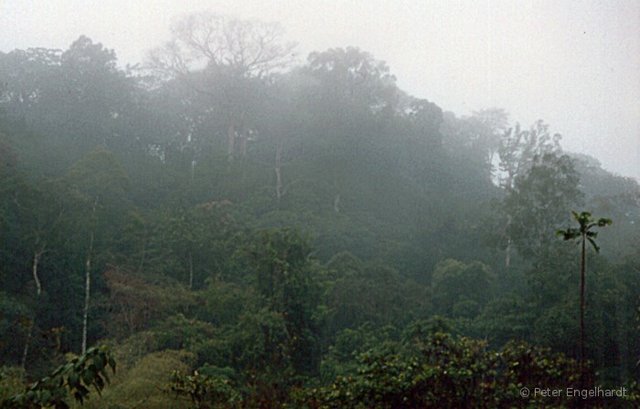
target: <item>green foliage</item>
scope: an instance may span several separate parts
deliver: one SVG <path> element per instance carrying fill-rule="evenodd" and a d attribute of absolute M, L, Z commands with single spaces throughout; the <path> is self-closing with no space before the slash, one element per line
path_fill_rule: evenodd
<path fill-rule="evenodd" d="M 444 333 L 433 333 L 425 338 L 418 338 L 398 351 L 375 349 L 360 355 L 357 375 L 338 378 L 330 385 L 319 389 L 312 389 L 304 399 L 307 407 L 326 408 L 448 408 L 467 407 L 470 401 L 475 408 L 518 407 L 532 407 L 549 403 L 543 398 L 533 396 L 525 400 L 520 394 L 521 388 L 547 384 L 551 388 L 577 387 L 580 380 L 577 364 L 561 355 L 552 353 L 548 350 L 519 343 L 510 343 L 499 351 L 489 350 L 484 342 L 463 338 L 458 339 Z"/>
<path fill-rule="evenodd" d="M 320 378 L 323 383 L 330 382 L 338 376 L 346 376 L 356 374 L 358 365 L 356 359 L 360 354 L 377 347 L 392 343 L 397 336 L 398 329 L 391 326 L 377 327 L 370 323 L 367 323 L 355 329 L 347 328 L 336 334 L 333 344 L 328 349 L 321 364 Z"/>
<path fill-rule="evenodd" d="M 229 20 L 207 13 L 177 22 L 172 43 L 152 53 L 155 71 L 120 70 L 113 50 L 82 36 L 66 50 L 31 49 L 0 53 L 0 366 L 12 367 L 24 361 L 25 371 L 5 370 L 0 386 L 3 399 L 13 394 L 20 378 L 37 379 L 79 346 L 85 279 L 90 277 L 88 339 L 110 338 L 120 369 L 101 400 L 83 401 L 94 408 L 237 407 L 460 407 L 538 407 L 550 401 L 519 399 L 518 387 L 538 382 L 562 386 L 575 383 L 575 362 L 554 352 L 575 356 L 575 252 L 570 245 L 553 242 L 553 233 L 570 219 L 567 210 L 580 204 L 617 220 L 598 237 L 604 252 L 589 256 L 588 356 L 602 384 L 622 384 L 636 377 L 640 345 L 637 335 L 639 189 L 637 182 L 610 174 L 590 158 L 563 155 L 557 135 L 541 120 L 529 128 L 508 128 L 505 110 L 483 110 L 459 118 L 434 103 L 402 92 L 388 64 L 355 47 L 312 53 L 301 67 L 289 67 L 290 50 L 276 25 Z M 610 225 L 608 220 L 575 213 L 580 227 L 570 227 L 560 235 L 569 241 L 583 236 L 597 250 L 595 229 Z M 31 398 L 45 399 L 43 392 L 32 391 Z M 63 390 L 68 375 L 58 374 Z M 519 341 L 552 348 L 552 352 Z"/>
<path fill-rule="evenodd" d="M 579 176 L 575 170 L 572 160 L 567 155 L 559 156 L 552 154 L 546 154 L 535 158 L 532 166 L 525 174 L 516 176 L 513 189 L 509 191 L 504 203 L 506 214 L 512 219 L 507 228 L 509 236 L 513 241 L 520 254 L 530 259 L 540 257 L 551 247 L 553 235 L 559 226 L 567 221 L 567 209 L 581 202 L 583 196 L 578 187 Z"/>
<path fill-rule="evenodd" d="M 278 343 L 280 352 L 267 361 L 285 363 L 281 360 L 286 356 L 297 373 L 303 374 L 312 373 L 317 370 L 318 361 L 315 355 L 316 345 L 316 337 L 318 332 L 315 316 L 319 295 L 316 278 L 319 272 L 319 267 L 310 256 L 311 250 L 307 240 L 303 239 L 298 233 L 286 229 L 262 232 L 257 240 L 248 250 L 255 273 L 255 288 L 263 307 L 258 313 L 268 318 L 263 322 L 273 323 L 272 328 L 279 328 L 285 338 L 282 343 Z M 267 343 L 272 335 L 267 335 Z"/>
<path fill-rule="evenodd" d="M 23 380 L 25 375 L 24 370 L 20 368 L 2 366 L 4 367 L 0 367 L 0 403 L 13 396 L 19 394 L 24 388 Z"/>
<path fill-rule="evenodd" d="M 521 341 L 533 339 L 533 329 L 531 324 L 537 317 L 534 305 L 515 294 L 506 294 L 490 300 L 482 310 L 480 314 L 472 318 L 454 320 L 451 325 L 460 333 L 477 338 L 486 340 L 495 347 L 501 347 L 511 340 L 517 340 Z"/>
<path fill-rule="evenodd" d="M 593 247 L 596 252 L 599 252 L 599 248 L 595 241 L 598 233 L 590 229 L 597 227 L 603 227 L 612 224 L 611 220 L 606 218 L 602 218 L 596 221 L 592 217 L 590 212 L 583 212 L 579 213 L 572 211 L 573 217 L 579 223 L 579 228 L 569 228 L 566 230 L 558 230 L 556 234 L 562 237 L 565 241 L 578 239 L 581 244 L 580 283 L 580 352 L 581 364 L 586 359 L 585 344 L 585 310 L 586 256 L 586 242 L 588 241 Z"/>
<path fill-rule="evenodd" d="M 116 198 L 120 198 L 124 195 L 128 185 L 126 173 L 117 159 L 112 153 L 104 149 L 96 149 L 80 160 L 71 168 L 68 176 L 69 182 L 73 188 L 77 189 L 79 193 L 84 194 L 91 200 L 97 196 L 101 196 L 107 200 Z"/>
<path fill-rule="evenodd" d="M 187 319 L 183 314 L 180 314 L 169 317 L 155 328 L 157 343 L 159 349 L 190 350 L 194 350 L 195 346 L 203 342 L 216 336 L 214 328 L 211 324 L 193 319 Z"/>
<path fill-rule="evenodd" d="M 230 384 L 228 379 L 218 376 L 211 376 L 200 374 L 196 371 L 191 375 L 185 375 L 175 370 L 172 375 L 170 390 L 177 395 L 189 397 L 197 409 L 231 408 L 240 407 L 240 397 L 238 393 Z"/>
<path fill-rule="evenodd" d="M 560 304 L 548 309 L 535 319 L 533 326 L 534 339 L 539 346 L 552 347 L 556 350 L 572 355 L 576 355 L 576 346 L 575 341 L 579 336 L 579 328 L 578 323 L 575 317 L 575 312 L 571 307 L 574 305 L 564 305 Z"/>
<path fill-rule="evenodd" d="M 109 349 L 102 346 L 89 348 L 84 355 L 75 358 L 55 370 L 48 376 L 32 384 L 22 393 L 13 396 L 2 401 L 2 408 L 49 408 L 62 409 L 69 408 L 68 395 L 71 394 L 75 400 L 82 404 L 89 396 L 91 386 L 100 394 L 109 381 L 108 369 L 115 373 L 116 363 Z"/>
<path fill-rule="evenodd" d="M 129 408 L 142 407 L 150 409 L 160 409 L 165 408 L 186 409 L 191 407 L 188 402 L 176 399 L 170 392 L 168 386 L 172 371 L 189 372 L 194 355 L 184 351 L 167 350 L 147 354 L 135 360 L 128 366 L 119 366 L 118 373 L 113 378 L 112 383 L 109 388 L 105 390 L 100 399 L 90 400 L 83 407 L 90 409 L 113 408 Z M 127 351 L 120 347 L 114 351 L 120 356 L 126 355 Z M 126 356 L 123 361 L 131 361 Z"/>
<path fill-rule="evenodd" d="M 590 212 L 586 212 L 584 211 L 579 214 L 573 210 L 572 213 L 574 220 L 578 222 L 579 226 L 578 228 L 574 228 L 570 227 L 565 230 L 558 230 L 557 235 L 565 240 L 574 240 L 580 238 L 583 240 L 586 239 L 592 246 L 595 251 L 599 253 L 600 249 L 596 243 L 595 240 L 597 238 L 598 232 L 590 230 L 594 227 L 604 227 L 612 224 L 612 220 L 607 218 L 601 218 L 596 221 L 592 216 Z"/>
<path fill-rule="evenodd" d="M 240 316 L 245 308 L 250 308 L 255 302 L 252 291 L 238 284 L 217 280 L 209 282 L 208 288 L 202 292 L 203 305 L 199 306 L 197 314 L 200 319 L 206 321 L 210 322 L 217 326 L 227 326 L 236 324 Z"/>
<path fill-rule="evenodd" d="M 13 361 L 9 357 L 16 357 L 20 356 L 22 344 L 15 341 L 25 339 L 28 328 L 33 320 L 33 312 L 23 303 L 14 297 L 8 296 L 5 292 L 0 292 L 0 333 L 5 334 L 13 334 L 13 339 L 9 339 L 5 338 L 0 341 L 0 352 L 5 359 L 2 360 L 3 364 L 8 364 Z M 17 364 L 18 360 L 14 358 L 13 362 Z"/>
<path fill-rule="evenodd" d="M 120 269 L 113 266 L 104 272 L 105 285 L 108 290 L 108 296 L 105 300 L 103 308 L 107 310 L 107 321 L 104 326 L 109 336 L 120 340 L 132 335 L 136 332 L 146 330 L 170 316 L 185 312 L 191 308 L 197 303 L 196 296 L 182 285 L 165 276 L 151 275 L 146 276 L 142 274 Z"/>
<path fill-rule="evenodd" d="M 467 264 L 451 259 L 447 259 L 437 264 L 431 278 L 431 288 L 434 308 L 437 313 L 456 316 L 466 316 L 471 318 L 479 313 L 480 309 L 491 297 L 490 293 L 495 276 L 486 265 L 479 262 Z"/>

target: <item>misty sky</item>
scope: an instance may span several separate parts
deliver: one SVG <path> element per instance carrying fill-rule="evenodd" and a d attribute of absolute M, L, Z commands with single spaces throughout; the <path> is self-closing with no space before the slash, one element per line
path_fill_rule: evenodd
<path fill-rule="evenodd" d="M 431 100 L 446 110 L 465 115 L 482 108 L 503 107 L 511 114 L 511 119 L 527 126 L 540 117 L 551 125 L 551 131 L 562 133 L 564 149 L 594 155 L 611 171 L 640 179 L 640 0 L 602 0 L 508 1 L 402 0 L 257 0 L 180 1 L 174 0 L 0 0 L 0 50 L 6 52 L 16 48 L 41 47 L 66 49 L 81 33 L 115 50 L 122 64 L 141 62 L 147 50 L 168 40 L 171 19 L 189 12 L 207 10 L 237 17 L 281 22 L 289 39 L 297 42 L 301 61 L 312 51 L 321 51 L 331 47 L 356 46 L 387 62 L 398 79 L 399 86 L 413 95 Z"/>

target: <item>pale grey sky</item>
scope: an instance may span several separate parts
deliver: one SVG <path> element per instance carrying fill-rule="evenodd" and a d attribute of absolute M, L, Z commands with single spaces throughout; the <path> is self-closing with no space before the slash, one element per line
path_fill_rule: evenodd
<path fill-rule="evenodd" d="M 140 62 L 146 51 L 168 39 L 170 23 L 174 17 L 191 12 L 206 10 L 237 17 L 281 22 L 290 40 L 298 42 L 301 59 L 311 51 L 321 51 L 331 47 L 356 46 L 387 62 L 402 88 L 416 96 L 426 98 L 459 115 L 466 115 L 475 110 L 496 106 L 505 108 L 513 119 L 527 126 L 540 117 L 549 123 L 553 131 L 562 133 L 564 149 L 594 155 L 611 171 L 640 179 L 640 0 L 519 0 L 413 0 L 195 0 L 189 1 L 167 0 L 0 0 L 0 51 L 31 47 L 66 48 L 82 33 L 114 50 L 123 64 Z"/>

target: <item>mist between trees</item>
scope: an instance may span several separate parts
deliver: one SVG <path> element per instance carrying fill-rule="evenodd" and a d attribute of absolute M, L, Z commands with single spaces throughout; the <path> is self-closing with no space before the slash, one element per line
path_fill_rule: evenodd
<path fill-rule="evenodd" d="M 574 400 L 520 396 L 521 388 L 628 387 L 629 395 L 622 399 L 593 398 L 588 407 L 628 407 L 638 402 L 638 309 L 640 298 L 640 188 L 634 180 L 608 173 L 595 158 L 563 151 L 560 137 L 542 120 L 524 126 L 512 120 L 505 109 L 489 108 L 461 117 L 399 89 L 389 65 L 352 46 L 311 53 L 304 63 L 295 63 L 295 45 L 286 42 L 278 25 L 201 13 L 176 21 L 170 42 L 151 50 L 144 66 L 119 68 L 115 52 L 83 35 L 64 51 L 39 48 L 0 53 L 0 394 L 4 407 L 85 407 L 314 408 L 574 407 Z M 557 238 L 556 231 L 576 232 L 572 210 L 614 220 L 598 237 L 598 253 Z M 46 381 L 24 388 L 50 373 Z M 580 293 L 581 275 L 587 284 Z"/>

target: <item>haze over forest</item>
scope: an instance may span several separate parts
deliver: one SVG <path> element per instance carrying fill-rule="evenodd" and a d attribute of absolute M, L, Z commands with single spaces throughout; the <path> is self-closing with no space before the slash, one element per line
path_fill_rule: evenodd
<path fill-rule="evenodd" d="M 336 2 L 244 3 L 216 2 L 217 9 L 194 9 L 169 2 L 0 2 L 0 244 L 0 409 L 84 408 L 311 409 L 517 408 L 640 407 L 640 186 L 637 179 L 638 127 L 638 3 L 464 2 Z"/>
<path fill-rule="evenodd" d="M 625 176 L 640 177 L 640 4 L 634 0 L 561 2 L 551 1 L 410 1 L 360 0 L 338 1 L 243 1 L 233 0 L 175 2 L 171 0 L 136 1 L 112 0 L 107 2 L 74 0 L 35 1 L 3 0 L 0 4 L 0 50 L 6 52 L 15 48 L 42 47 L 64 49 L 81 34 L 116 50 L 120 65 L 143 63 L 148 50 L 169 39 L 171 22 L 181 15 L 206 9 L 244 19 L 256 19 L 281 23 L 289 40 L 298 43 L 296 53 L 302 62 L 309 52 L 336 47 L 356 46 L 387 62 L 400 87 L 413 95 L 434 101 L 445 110 L 464 116 L 489 107 L 505 108 L 512 120 L 528 125 L 542 118 L 563 136 L 566 150 L 592 155 L 600 160 L 606 169 Z"/>

